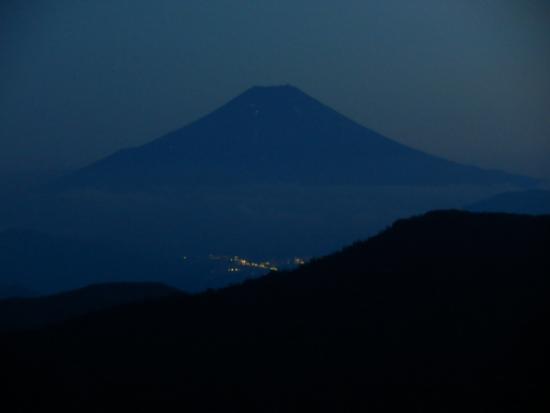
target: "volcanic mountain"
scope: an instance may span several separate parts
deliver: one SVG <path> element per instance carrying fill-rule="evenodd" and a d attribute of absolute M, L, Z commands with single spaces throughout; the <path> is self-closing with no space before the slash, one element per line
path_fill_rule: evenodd
<path fill-rule="evenodd" d="M 212 113 L 185 127 L 142 146 L 122 150 L 64 178 L 64 185 L 75 188 L 90 187 L 99 189 L 126 190 L 193 185 L 272 184 L 329 185 L 441 185 L 464 184 L 476 185 L 503 184 L 527 185 L 533 183 L 531 179 L 454 163 L 402 145 L 356 123 L 292 86 L 253 87 Z"/>

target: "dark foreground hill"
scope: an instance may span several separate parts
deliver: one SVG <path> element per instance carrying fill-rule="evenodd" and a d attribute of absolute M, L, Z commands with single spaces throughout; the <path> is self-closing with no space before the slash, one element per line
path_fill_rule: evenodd
<path fill-rule="evenodd" d="M 53 295 L 28 298 L 14 298 L 0 301 L 0 331 L 15 329 L 21 329 L 38 328 L 65 321 L 83 315 L 125 304 L 143 302 L 169 296 L 184 295 L 181 291 L 163 284 L 149 283 L 117 283 L 115 284 L 101 284 L 93 285 L 76 290 Z"/>
<path fill-rule="evenodd" d="M 212 113 L 183 128 L 140 147 L 124 149 L 65 178 L 61 186 L 72 188 L 90 188 L 129 191 L 171 187 L 245 185 L 297 184 L 302 185 L 412 185 L 490 185 L 507 184 L 523 186 L 533 184 L 533 179 L 458 164 L 406 147 L 354 122 L 291 86 L 251 88 Z"/>
<path fill-rule="evenodd" d="M 83 317 L 47 330 L 0 336 L 4 404 L 17 402 L 20 411 L 37 411 L 54 406 L 56 410 L 89 411 L 298 412 L 310 411 L 345 412 L 371 411 L 458 412 L 548 411 L 548 338 L 546 332 L 550 317 L 547 245 L 550 240 L 550 218 L 496 214 L 478 214 L 450 211 L 399 221 L 382 234 L 328 257 L 316 260 L 296 271 L 272 275 L 220 291 L 123 307 Z"/>

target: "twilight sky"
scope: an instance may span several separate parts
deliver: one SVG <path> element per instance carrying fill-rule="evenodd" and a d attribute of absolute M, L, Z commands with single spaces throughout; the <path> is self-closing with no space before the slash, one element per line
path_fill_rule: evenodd
<path fill-rule="evenodd" d="M 0 5 L 0 170 L 32 170 L 76 168 L 126 146 L 141 144 L 181 126 L 214 109 L 252 85 L 293 84 L 349 117 L 402 143 L 461 162 L 550 178 L 550 0 L 257 0 L 1 0 Z"/>

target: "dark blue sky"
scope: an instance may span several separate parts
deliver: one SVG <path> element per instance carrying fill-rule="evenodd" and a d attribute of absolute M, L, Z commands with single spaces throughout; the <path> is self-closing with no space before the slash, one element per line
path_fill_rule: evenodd
<path fill-rule="evenodd" d="M 25 0 L 3 0 L 0 4 L 0 170 L 13 169 L 24 170 L 77 167 L 124 147 L 143 143 L 183 125 L 212 110 L 251 85 L 291 83 L 361 123 L 403 143 L 462 162 L 550 178 L 550 2 L 546 0 L 282 0 L 274 1 L 246 0 Z"/>

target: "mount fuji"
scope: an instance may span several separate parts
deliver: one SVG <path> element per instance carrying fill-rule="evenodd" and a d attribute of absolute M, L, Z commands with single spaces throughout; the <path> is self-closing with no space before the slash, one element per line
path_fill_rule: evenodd
<path fill-rule="evenodd" d="M 191 185 L 241 185 L 260 184 L 335 185 L 380 185 L 429 186 L 456 185 L 506 185 L 529 186 L 535 180 L 498 171 L 463 165 L 416 150 L 389 139 L 347 118 L 294 87 L 293 86 L 253 87 L 213 112 L 193 123 L 142 146 L 120 150 L 112 155 L 63 178 L 64 186 L 71 188 L 89 188 L 113 190 L 143 190 L 159 187 L 185 187 Z"/>

